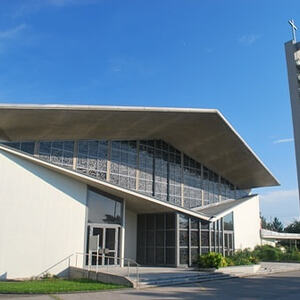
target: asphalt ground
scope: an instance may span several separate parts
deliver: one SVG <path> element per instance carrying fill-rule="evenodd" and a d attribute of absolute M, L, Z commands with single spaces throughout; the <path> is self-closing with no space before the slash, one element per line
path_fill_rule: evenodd
<path fill-rule="evenodd" d="M 36 300 L 114 300 L 142 300 L 147 299 L 156 300 L 160 299 L 169 300 L 174 300 L 185 299 L 189 300 L 202 299 L 248 299 L 282 299 L 286 300 L 295 299 L 300 300 L 300 271 L 293 271 L 268 275 L 247 277 L 248 278 L 238 278 L 222 280 L 218 280 L 184 285 L 180 285 L 165 287 L 152 288 L 136 290 L 132 289 L 126 289 L 114 291 L 108 291 L 88 293 L 61 294 L 53 295 L 0 295 L 0 300 L 9 300 L 13 299 L 22 300 L 27 300 L 31 299 Z"/>

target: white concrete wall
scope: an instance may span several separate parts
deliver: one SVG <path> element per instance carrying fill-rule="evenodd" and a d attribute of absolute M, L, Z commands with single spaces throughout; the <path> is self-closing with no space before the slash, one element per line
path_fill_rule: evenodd
<path fill-rule="evenodd" d="M 130 258 L 134 260 L 136 260 L 137 237 L 137 214 L 134 212 L 127 209 L 126 208 L 125 215 L 125 258 Z"/>
<path fill-rule="evenodd" d="M 275 247 L 276 245 L 276 241 L 275 240 L 261 239 L 261 245 L 269 245 Z"/>
<path fill-rule="evenodd" d="M 84 247 L 86 208 L 86 199 L 87 189 L 86 185 L 15 156 L 0 150 L 0 278 L 23 278 L 37 275 L 63 258 L 77 251 L 83 253 Z"/>
<path fill-rule="evenodd" d="M 249 248 L 253 249 L 257 245 L 261 245 L 260 232 L 259 197 L 257 196 L 249 200 L 236 207 L 233 212 L 234 212 L 234 233 L 235 249 L 242 249 Z"/>

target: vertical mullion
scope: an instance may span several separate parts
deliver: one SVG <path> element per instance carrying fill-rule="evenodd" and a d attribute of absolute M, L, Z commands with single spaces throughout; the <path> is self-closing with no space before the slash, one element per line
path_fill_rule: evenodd
<path fill-rule="evenodd" d="M 39 155 L 39 145 L 40 145 L 39 141 L 35 141 L 34 146 L 34 156 L 38 157 Z"/>
<path fill-rule="evenodd" d="M 188 221 L 188 266 L 191 266 L 192 265 L 191 258 L 191 219 L 189 216 Z"/>
<path fill-rule="evenodd" d="M 218 175 L 218 200 L 220 203 L 222 199 L 221 198 L 221 177 L 222 176 Z"/>
<path fill-rule="evenodd" d="M 153 180 L 152 193 L 154 197 L 155 195 L 155 161 L 156 149 L 155 145 L 156 147 L 156 141 L 154 141 L 153 146 L 154 144 L 153 151 L 153 160 L 152 165 L 153 163 Z"/>
<path fill-rule="evenodd" d="M 139 184 L 140 168 L 140 142 L 139 139 L 136 143 L 136 156 L 137 154 L 136 161 L 136 190 L 140 189 L 139 188 Z"/>
<path fill-rule="evenodd" d="M 169 148 L 168 146 L 167 159 L 167 192 L 166 190 L 167 194 L 166 200 L 169 201 L 170 201 L 170 177 L 169 179 L 170 175 L 170 153 Z"/>
<path fill-rule="evenodd" d="M 153 253 L 154 257 L 154 264 L 156 264 L 156 236 L 157 232 L 156 223 L 156 219 L 157 215 L 156 214 L 153 216 L 154 220 L 154 242 L 153 240 L 154 249 Z"/>
<path fill-rule="evenodd" d="M 223 253 L 223 257 L 225 255 L 225 251 L 224 247 L 225 243 L 224 238 L 225 237 L 224 230 L 224 225 L 223 218 L 221 218 L 221 222 L 222 236 L 222 243 Z"/>
<path fill-rule="evenodd" d="M 181 150 L 180 154 L 181 152 L 181 206 L 184 207 L 184 154 Z"/>
<path fill-rule="evenodd" d="M 163 214 L 164 218 L 164 223 L 163 227 L 164 237 L 164 242 L 163 257 L 163 261 L 165 265 L 166 263 L 166 251 L 167 245 L 166 241 L 167 235 L 166 217 L 166 213 Z"/>
<path fill-rule="evenodd" d="M 176 250 L 175 248 L 176 253 L 175 251 L 176 257 L 176 266 L 179 266 L 180 264 L 180 250 L 179 245 L 180 247 L 179 242 L 179 214 L 177 213 L 176 212 L 175 217 L 176 218 L 175 223 L 176 237 L 175 244 Z"/>
<path fill-rule="evenodd" d="M 199 246 L 198 244 L 199 248 L 199 255 L 203 254 L 202 253 L 202 249 L 201 236 L 201 223 L 200 219 L 198 223 L 199 227 L 198 225 L 199 235 Z"/>
<path fill-rule="evenodd" d="M 201 163 L 201 172 L 202 186 L 202 206 L 204 206 L 204 177 L 203 174 L 204 176 L 203 166 Z"/>
<path fill-rule="evenodd" d="M 78 142 L 76 139 L 74 142 L 73 157 L 73 170 L 76 170 L 77 166 L 78 152 Z"/>
<path fill-rule="evenodd" d="M 209 235 L 209 252 L 211 252 L 211 223 L 209 223 L 209 227 L 208 231 Z"/>
<path fill-rule="evenodd" d="M 106 229 L 107 228 L 103 227 L 103 231 L 102 244 L 102 265 L 105 265 L 105 253 L 106 245 L 105 241 L 106 237 Z M 97 263 L 98 265 L 98 262 Z"/>
<path fill-rule="evenodd" d="M 108 145 L 107 152 L 108 150 L 107 157 L 107 174 L 106 178 L 109 183 L 110 179 L 110 175 L 111 163 L 111 158 L 112 144 L 111 140 L 108 141 Z"/>

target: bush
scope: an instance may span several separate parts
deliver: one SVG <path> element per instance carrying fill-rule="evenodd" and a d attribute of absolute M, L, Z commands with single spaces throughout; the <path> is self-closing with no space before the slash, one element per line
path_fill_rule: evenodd
<path fill-rule="evenodd" d="M 219 267 L 223 267 L 227 266 L 226 260 L 221 253 L 220 253 L 211 252 L 206 254 L 200 255 L 198 262 L 199 267 L 202 268 L 214 268 L 218 269 Z"/>
<path fill-rule="evenodd" d="M 232 255 L 228 257 L 226 257 L 227 264 L 232 266 L 234 265 L 238 266 L 239 265 L 246 265 L 257 264 L 259 261 L 258 257 L 254 255 L 253 251 L 248 250 L 250 249 L 245 249 L 243 250 L 239 250 L 237 251 Z"/>
<path fill-rule="evenodd" d="M 256 256 L 260 259 L 266 261 L 279 261 L 283 260 L 284 254 L 280 249 L 269 245 L 263 245 L 261 246 L 257 246 L 254 250 L 253 252 L 255 256 Z"/>
<path fill-rule="evenodd" d="M 259 257 L 261 260 L 266 261 L 290 261 L 300 262 L 300 253 L 297 249 L 293 248 L 287 248 L 289 249 L 283 251 L 282 246 L 281 248 L 268 245 L 264 245 L 262 246 L 257 246 L 254 250 L 253 252 L 255 256 Z"/>
<path fill-rule="evenodd" d="M 291 261 L 300 262 L 300 252 L 298 250 L 294 249 L 288 249 L 285 254 L 284 252 L 282 255 L 282 260 L 287 261 Z"/>

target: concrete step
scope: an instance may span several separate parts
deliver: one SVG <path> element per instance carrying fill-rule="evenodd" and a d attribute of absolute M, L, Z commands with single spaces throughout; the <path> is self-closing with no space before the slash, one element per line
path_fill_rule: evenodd
<path fill-rule="evenodd" d="M 164 286 L 168 286 L 180 284 L 186 284 L 200 282 L 215 280 L 228 279 L 234 277 L 226 274 L 210 273 L 208 274 L 194 275 L 184 276 L 166 279 L 146 280 L 141 280 L 139 283 L 139 288 L 146 288 Z"/>

